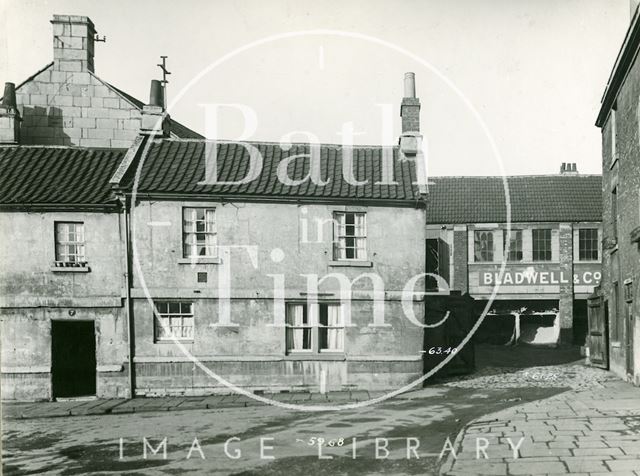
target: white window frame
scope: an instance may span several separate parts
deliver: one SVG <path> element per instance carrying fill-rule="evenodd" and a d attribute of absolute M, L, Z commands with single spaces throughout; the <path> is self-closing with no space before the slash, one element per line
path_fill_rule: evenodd
<path fill-rule="evenodd" d="M 335 211 L 333 214 L 333 258 L 337 261 L 367 261 L 367 216 L 366 212 L 352 211 Z M 353 224 L 347 224 L 347 216 L 353 215 Z M 348 240 L 354 239 L 354 246 L 347 246 Z M 348 257 L 348 250 L 354 250 L 354 257 Z M 353 234 L 347 234 L 348 227 L 353 227 Z M 358 224 L 358 218 L 362 220 Z"/>
<path fill-rule="evenodd" d="M 594 227 L 586 228 L 578 228 L 578 261 L 584 261 L 591 262 L 600 260 L 600 254 L 599 245 L 600 233 L 598 228 Z M 595 246 L 595 250 L 596 258 L 583 258 L 582 255 L 583 247 L 583 243 L 590 243 Z M 581 237 L 581 233 L 586 231 L 593 232 L 595 231 L 595 242 L 593 238 L 583 240 Z M 593 248 L 588 251 L 592 252 Z"/>
<path fill-rule="evenodd" d="M 292 301 L 286 303 L 285 330 L 285 350 L 287 355 L 308 355 L 344 353 L 345 341 L 345 307 L 338 302 L 323 302 Z M 309 348 L 295 348 L 296 337 L 293 332 L 306 329 L 309 331 L 308 340 Z M 338 322 L 322 324 L 321 311 L 322 306 L 336 309 L 334 316 L 338 318 Z M 296 309 L 301 309 L 306 320 L 302 322 L 292 322 L 292 316 Z M 326 341 L 335 340 L 336 344 L 332 346 L 321 347 L 322 335 L 326 331 Z M 333 331 L 333 340 L 329 337 Z"/>
<path fill-rule="evenodd" d="M 55 243 L 55 261 L 60 263 L 81 264 L 87 263 L 86 258 L 86 244 L 85 237 L 84 222 L 70 221 L 57 221 L 54 223 Z M 75 248 L 75 253 L 71 250 Z"/>
<path fill-rule="evenodd" d="M 184 341 L 194 341 L 194 336 L 195 317 L 194 312 L 194 302 L 190 301 L 170 300 L 159 300 L 154 302 L 154 338 L 155 342 L 171 341 L 175 340 Z M 174 328 L 180 330 L 176 335 L 174 332 Z M 168 323 L 163 321 L 168 319 Z"/>
<path fill-rule="evenodd" d="M 505 256 L 507 262 L 521 262 L 524 260 L 523 243 L 523 229 L 510 229 L 510 242 L 509 253 L 507 253 L 507 230 L 503 230 L 503 248 Z M 512 258 L 510 253 L 517 253 L 520 252 L 520 257 Z"/>
<path fill-rule="evenodd" d="M 218 254 L 216 211 L 215 207 L 182 207 L 181 215 L 182 231 L 182 254 L 183 258 L 216 258 Z M 199 210 L 204 210 L 204 218 L 200 219 L 196 216 Z M 203 224 L 203 230 L 198 231 L 198 224 Z M 198 235 L 205 235 L 203 240 L 198 240 Z M 204 250 L 205 254 L 199 254 L 200 247 Z"/>
<path fill-rule="evenodd" d="M 473 250 L 474 262 L 495 262 L 495 241 L 496 235 L 494 230 L 477 229 L 479 230 L 473 230 Z M 491 237 L 490 244 L 491 242 L 491 248 L 484 251 L 486 253 L 490 253 L 490 257 L 486 258 L 482 256 L 483 250 L 480 250 L 480 254 L 478 254 L 477 245 L 480 241 L 481 234 L 485 234 Z"/>
<path fill-rule="evenodd" d="M 532 240 L 532 262 L 549 262 L 553 261 L 553 230 L 550 228 L 534 228 L 531 230 Z M 538 257 L 536 257 L 536 242 L 542 242 L 542 240 L 536 240 L 536 232 L 541 232 L 544 231 L 548 231 L 549 237 L 548 243 L 549 243 L 549 259 L 541 259 Z M 545 242 L 548 240 L 544 240 Z"/>

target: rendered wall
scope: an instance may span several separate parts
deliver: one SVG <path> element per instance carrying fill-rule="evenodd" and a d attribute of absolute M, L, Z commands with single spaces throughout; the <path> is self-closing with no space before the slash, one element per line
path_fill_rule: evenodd
<path fill-rule="evenodd" d="M 252 389 L 286 390 L 305 389 L 318 391 L 323 373 L 327 390 L 346 388 L 386 389 L 399 387 L 422 375 L 423 329 L 411 323 L 404 315 L 400 299 L 402 290 L 412 277 L 424 272 L 425 252 L 423 211 L 410 208 L 351 207 L 347 209 L 367 212 L 367 236 L 369 267 L 341 267 L 332 262 L 332 211 L 345 210 L 345 206 L 278 204 L 210 203 L 215 206 L 219 245 L 243 245 L 251 247 L 255 262 L 246 249 L 236 249 L 217 264 L 190 264 L 181 255 L 181 213 L 183 205 L 206 207 L 208 203 L 142 202 L 134 213 L 136 248 L 140 269 L 135 281 L 136 379 L 139 392 L 153 394 L 230 392 L 227 388 L 208 376 L 173 343 L 154 343 L 152 310 L 146 298 L 142 280 L 150 297 L 193 300 L 195 307 L 195 339 L 184 346 L 199 361 L 236 385 Z M 342 273 L 351 281 L 363 273 L 376 273 L 383 279 L 385 292 L 378 297 L 384 305 L 386 327 L 370 327 L 373 317 L 372 284 L 365 278 L 355 281 L 351 316 L 354 326 L 346 330 L 345 352 L 338 356 L 315 355 L 303 359 L 286 355 L 284 327 L 274 327 L 274 274 L 285 280 L 285 300 L 305 299 L 307 273 L 322 277 L 331 273 Z M 230 319 L 237 327 L 220 327 L 219 271 L 230 265 Z M 325 300 L 336 301 L 340 295 L 337 280 L 329 279 L 318 288 Z M 410 306 L 421 323 L 423 318 L 422 302 L 411 302 Z M 197 282 L 197 272 L 208 272 L 207 284 Z M 273 260 L 273 249 L 283 250 L 283 260 Z M 322 236 L 318 236 L 317 219 L 323 221 Z M 415 290 L 420 291 L 425 282 L 419 280 Z"/>
<path fill-rule="evenodd" d="M 0 213 L 0 267 L 3 271 L 0 277 L 0 324 L 2 376 L 2 398 L 22 400 L 51 399 L 51 320 L 90 320 L 95 322 L 97 374 L 97 395 L 104 397 L 126 396 L 127 390 L 127 378 L 124 366 L 127 356 L 126 329 L 122 296 L 123 277 L 121 233 L 118 215 L 114 213 L 26 212 Z M 86 255 L 90 272 L 58 272 L 52 266 L 55 259 L 54 242 L 54 221 L 83 221 L 85 225 Z"/>

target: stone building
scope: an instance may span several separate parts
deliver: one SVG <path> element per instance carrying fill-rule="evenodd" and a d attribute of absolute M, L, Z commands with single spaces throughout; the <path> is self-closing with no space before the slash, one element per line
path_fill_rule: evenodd
<path fill-rule="evenodd" d="M 96 30 L 92 21 L 86 16 L 54 15 L 52 25 L 53 61 L 14 88 L 17 106 L 22 123 L 20 144 L 73 145 L 85 147 L 128 148 L 139 132 L 144 103 L 103 80 L 95 74 L 94 55 Z M 190 138 L 203 137 L 172 119 L 168 124 L 171 137 Z"/>
<path fill-rule="evenodd" d="M 122 292 L 124 280 L 123 231 L 119 203 L 113 199 L 108 182 L 126 153 L 122 150 L 102 150 L 41 146 L 1 146 L 0 151 L 0 174 L 2 178 L 0 189 L 0 297 L 0 315 L 2 378 L 2 399 L 45 399 L 83 394 L 95 394 L 106 397 L 125 397 L 128 393 L 126 366 L 126 321 Z"/>
<path fill-rule="evenodd" d="M 130 292 L 135 332 L 132 346 L 136 392 L 141 395 L 230 392 L 229 384 L 253 391 L 318 391 L 360 388 L 380 390 L 399 388 L 422 376 L 424 261 L 424 187 L 418 183 L 415 161 L 419 159 L 419 105 L 410 73 L 402 106 L 403 132 L 397 147 L 215 142 L 169 138 L 167 133 L 147 137 L 131 150 L 130 160 L 124 161 L 112 180 L 114 190 L 128 206 L 134 272 Z M 262 166 L 253 170 L 256 154 Z M 216 156 L 213 166 L 206 160 Z M 313 169 L 320 173 L 312 180 Z"/>
<path fill-rule="evenodd" d="M 604 235 L 603 278 L 599 295 L 601 311 L 595 313 L 595 327 L 602 327 L 603 344 L 600 350 L 612 371 L 636 384 L 640 384 L 640 161 L 640 134 L 638 126 L 640 111 L 638 100 L 640 96 L 640 68 L 637 57 L 640 46 L 640 15 L 636 10 L 606 87 L 596 124 L 602 131 L 603 201 L 603 225 Z"/>
<path fill-rule="evenodd" d="M 401 301 L 403 290 L 424 271 L 424 205 L 414 185 L 415 175 L 411 161 L 399 161 L 399 148 L 391 149 L 395 185 L 378 185 L 382 170 L 374 165 L 383 159 L 381 147 L 356 147 L 351 149 L 357 181 L 368 181 L 368 187 L 347 184 L 341 176 L 342 146 L 320 145 L 324 186 L 308 184 L 283 186 L 276 174 L 278 166 L 291 157 L 309 157 L 311 146 L 250 143 L 264 158 L 263 170 L 251 184 L 233 185 L 203 184 L 207 142 L 162 138 L 141 146 L 137 160 L 144 160 L 134 197 L 131 177 L 138 162 L 123 165 L 116 186 L 129 203 L 137 203 L 130 211 L 137 270 L 131 290 L 135 329 L 135 380 L 139 395 L 228 392 L 229 388 L 211 376 L 210 371 L 238 387 L 269 391 L 286 390 L 395 389 L 422 376 L 423 329 L 405 316 L 405 304 L 420 324 L 423 318 L 422 302 L 411 297 L 408 304 Z M 219 143 L 217 154 L 220 181 L 238 180 L 248 173 L 249 151 L 243 144 Z M 292 161 L 289 170 L 292 180 L 301 180 L 309 171 L 308 160 Z M 309 277 L 316 275 L 320 282 L 309 289 Z M 382 309 L 384 324 L 378 320 L 376 307 Z M 177 346 L 170 335 L 177 336 L 181 345 Z"/>
<path fill-rule="evenodd" d="M 20 86 L 7 85 L 0 110 L 0 222 L 3 236 L 0 242 L 0 329 L 2 336 L 2 399 L 46 399 L 83 395 L 106 397 L 169 394 L 202 394 L 232 391 L 225 383 L 251 391 L 319 391 L 356 388 L 395 389 L 422 376 L 425 241 L 424 188 L 418 181 L 415 163 L 420 161 L 419 109 L 412 73 L 407 76 L 401 110 L 403 131 L 397 147 L 254 143 L 212 143 L 185 129 L 167 115 L 158 82 L 153 82 L 149 105 L 143 105 L 97 78 L 93 72 L 93 25 L 86 17 L 54 16 L 54 62 Z M 219 179 L 230 183 L 246 176 L 255 150 L 262 158 L 262 166 L 248 184 L 210 183 L 212 150 Z M 313 163 L 319 163 L 319 183 L 304 179 Z M 348 163 L 354 184 L 344 172 Z"/>
<path fill-rule="evenodd" d="M 127 345 L 124 245 L 125 241 L 122 208 L 111 192 L 109 181 L 126 155 L 128 147 L 153 125 L 158 114 L 157 105 L 144 106 L 141 102 L 101 80 L 94 74 L 93 59 L 94 25 L 87 17 L 55 15 L 53 21 L 54 61 L 16 88 L 13 83 L 6 83 L 0 106 L 0 234 L 0 276 L 1 386 L 3 399 L 46 399 L 74 394 L 95 394 L 105 397 L 129 396 Z M 202 137 L 166 116 L 167 133 L 172 137 Z M 68 383 L 74 375 L 83 377 L 77 382 Z"/>
<path fill-rule="evenodd" d="M 499 343 L 523 341 L 529 343 L 554 344 L 561 342 L 583 345 L 585 341 L 587 318 L 587 298 L 600 279 L 602 225 L 601 176 L 579 175 L 575 164 L 562 164 L 560 174 L 539 176 L 483 177 L 430 177 L 427 210 L 427 271 L 442 276 L 451 289 L 467 293 L 477 300 L 478 315 L 482 312 L 499 282 L 495 298 L 477 338 Z M 508 254 L 504 256 L 507 243 L 508 202 L 509 206 L 511 231 Z M 429 289 L 438 291 L 437 281 L 431 280 Z M 503 258 L 507 262 L 501 277 Z M 508 187 L 509 198 L 507 203 L 505 182 Z"/>

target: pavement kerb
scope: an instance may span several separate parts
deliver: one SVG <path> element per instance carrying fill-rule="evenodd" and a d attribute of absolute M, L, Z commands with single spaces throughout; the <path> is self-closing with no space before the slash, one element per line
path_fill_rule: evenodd
<path fill-rule="evenodd" d="M 526 402 L 486 414 L 476 418 L 470 421 L 461 428 L 452 444 L 456 454 L 459 454 L 461 450 L 463 440 L 468 428 L 474 425 L 485 421 L 491 419 L 492 416 L 501 414 L 508 410 L 513 411 L 532 403 L 533 401 L 540 402 L 563 395 L 572 391 L 572 389 L 568 389 L 564 391 L 548 397 Z M 452 470 L 456 460 L 453 457 L 452 453 L 449 451 L 446 461 L 441 465 L 438 474 L 442 476 L 447 476 Z"/>

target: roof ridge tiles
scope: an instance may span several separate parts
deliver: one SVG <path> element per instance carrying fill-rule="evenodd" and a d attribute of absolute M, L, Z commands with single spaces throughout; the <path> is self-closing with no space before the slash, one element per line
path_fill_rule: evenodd
<path fill-rule="evenodd" d="M 281 146 L 285 145 L 298 146 L 318 145 L 322 147 L 348 148 L 357 149 L 384 149 L 382 148 L 396 149 L 400 146 L 396 145 L 386 145 L 364 144 L 345 145 L 343 144 L 319 142 L 320 143 L 310 142 L 297 142 L 283 141 L 279 142 L 275 141 L 247 140 L 215 139 L 176 138 L 172 137 L 170 138 L 160 139 L 164 141 L 181 142 L 207 142 L 230 143 L 244 143 L 252 145 L 276 145 Z"/>

